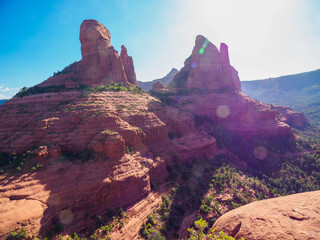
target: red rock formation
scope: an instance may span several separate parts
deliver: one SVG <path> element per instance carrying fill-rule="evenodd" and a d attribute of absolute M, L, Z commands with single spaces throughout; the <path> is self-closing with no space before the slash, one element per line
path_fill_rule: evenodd
<path fill-rule="evenodd" d="M 159 82 L 157 82 L 153 84 L 152 87 L 152 91 L 159 91 L 164 89 L 164 86 Z"/>
<path fill-rule="evenodd" d="M 279 112 L 273 107 L 267 104 L 261 103 L 240 92 L 240 81 L 237 72 L 230 64 L 227 44 L 222 43 L 219 50 L 203 36 L 197 36 L 194 48 L 190 57 L 185 61 L 185 65 L 177 74 L 170 85 L 173 92 L 180 88 L 190 89 L 193 88 L 199 88 L 198 93 L 193 90 L 189 90 L 189 94 L 179 94 L 172 97 L 180 108 L 185 111 L 194 114 L 199 118 L 210 120 L 213 125 L 209 126 L 209 130 L 215 126 L 218 126 L 233 135 L 232 139 L 238 139 L 249 144 L 254 148 L 257 143 L 253 143 L 253 139 L 266 139 L 274 143 L 279 142 L 283 149 L 294 145 L 295 138 L 292 130 L 286 123 L 291 123 L 297 120 L 287 120 L 279 117 Z M 296 119 L 296 115 L 290 114 L 294 119 Z M 217 134 L 212 131 L 211 134 Z"/>
<path fill-rule="evenodd" d="M 195 127 L 195 122 L 193 118 L 194 116 L 186 113 L 173 107 L 168 107 L 164 108 L 159 105 L 157 109 L 154 103 L 154 112 L 166 125 L 168 129 L 169 135 L 170 140 L 167 146 L 168 151 L 172 154 L 174 158 L 179 159 L 180 162 L 191 162 L 195 159 L 209 159 L 213 157 L 216 151 L 216 139 L 208 134 L 204 131 L 200 130 Z"/>
<path fill-rule="evenodd" d="M 18 229 L 23 223 L 29 233 L 43 235 L 56 223 L 60 222 L 68 233 L 81 231 L 93 225 L 92 220 L 85 216 L 87 212 L 91 214 L 103 214 L 108 207 L 125 207 L 134 203 L 148 195 L 151 190 L 149 182 L 162 183 L 167 174 L 164 160 L 169 156 L 166 150 L 168 131 L 166 125 L 153 113 L 149 111 L 149 105 L 157 100 L 150 96 L 121 91 L 117 92 L 103 92 L 93 93 L 89 91 L 66 89 L 81 84 L 95 86 L 111 82 L 119 82 L 136 84 L 132 58 L 127 55 L 124 47 L 121 58 L 110 44 L 110 33 L 103 25 L 94 20 L 83 21 L 80 33 L 82 60 L 70 66 L 60 74 L 41 83 L 40 87 L 65 84 L 66 88 L 56 92 L 44 93 L 39 92 L 23 97 L 15 97 L 1 106 L 0 123 L 0 152 L 21 154 L 29 150 L 34 152 L 35 157 L 31 160 L 43 164 L 43 169 L 39 172 L 7 177 L 1 175 L 0 186 L 0 239 L 4 238 L 9 232 Z M 89 162 L 81 164 L 81 153 L 93 153 L 82 159 Z M 126 146 L 135 151 L 134 155 L 125 154 Z M 67 215 L 73 217 L 67 221 L 62 217 Z M 157 151 L 152 149 L 156 143 Z"/>
<path fill-rule="evenodd" d="M 125 47 L 122 47 L 122 56 L 119 56 L 118 53 L 111 44 L 111 35 L 108 29 L 96 20 L 86 20 L 81 24 L 80 31 L 80 38 L 82 59 L 78 62 L 76 62 L 65 69 L 61 72 L 38 85 L 41 86 L 59 85 L 64 84 L 68 87 L 72 87 L 81 84 L 92 86 L 107 84 L 113 82 L 130 83 L 136 85 L 136 78 L 134 70 L 132 57 L 128 56 Z"/>
<path fill-rule="evenodd" d="M 175 87 L 197 88 L 204 89 L 219 89 L 226 88 L 234 90 L 241 90 L 240 80 L 238 76 L 238 72 L 229 64 L 228 48 L 226 44 L 221 44 L 220 51 L 209 41 L 204 36 L 198 35 L 196 38 L 195 45 L 191 55 L 185 62 L 184 66 L 174 78 L 168 87 L 174 88 Z"/>
<path fill-rule="evenodd" d="M 305 127 L 310 125 L 309 121 L 308 120 L 303 114 L 303 113 L 293 111 L 293 110 L 288 107 L 286 107 L 278 105 L 270 105 L 271 107 L 271 109 L 276 109 L 286 118 L 282 120 L 282 121 L 295 128 L 302 129 Z"/>
<path fill-rule="evenodd" d="M 190 96 L 180 96 L 176 98 L 178 103 L 184 111 L 190 112 L 201 117 L 207 117 L 216 124 L 235 134 L 235 135 L 248 140 L 256 135 L 270 140 L 275 140 L 279 137 L 285 138 L 288 142 L 296 140 L 290 126 L 278 119 L 277 115 L 280 113 L 273 109 L 267 104 L 263 104 L 255 100 L 240 92 L 223 92 L 221 93 L 208 93 L 205 95 L 199 95 L 195 94 Z"/>
<path fill-rule="evenodd" d="M 80 91 L 69 91 L 60 93 L 38 94 L 21 98 L 13 98 L 1 107 L 0 124 L 0 151 L 21 153 L 40 145 L 34 152 L 36 155 L 35 160 L 43 165 L 44 169 L 35 174 L 30 173 L 20 176 L 0 180 L 0 236 L 4 236 L 15 229 L 19 228 L 20 224 L 26 224 L 27 230 L 33 234 L 43 234 L 59 221 L 59 214 L 65 209 L 69 209 L 73 215 L 72 223 L 63 223 L 65 230 L 72 232 L 84 229 L 93 224 L 85 216 L 86 211 L 92 214 L 104 213 L 108 207 L 126 207 L 145 197 L 151 191 L 149 182 L 162 183 L 166 175 L 166 169 L 163 157 L 158 154 L 153 158 L 152 145 L 157 144 L 157 149 L 162 148 L 162 154 L 166 157 L 165 146 L 168 137 L 167 126 L 153 113 L 148 111 L 149 105 L 157 100 L 150 96 L 134 94 L 126 92 L 105 92 L 88 94 L 85 98 Z M 84 164 L 68 161 L 69 155 L 90 151 L 94 154 Z M 133 147 L 135 152 L 140 152 L 132 156 L 125 153 L 125 146 Z M 14 218 L 12 213 L 19 213 Z M 57 199 L 58 203 L 50 204 Z"/>
<path fill-rule="evenodd" d="M 128 81 L 134 85 L 137 85 L 137 82 L 134 68 L 133 61 L 132 57 L 128 56 L 126 47 L 123 45 L 121 46 L 121 50 L 120 57 L 122 62 L 124 66 L 124 68 Z"/>
<path fill-rule="evenodd" d="M 221 216 L 216 222 L 212 228 L 218 231 L 223 231 L 239 240 L 242 237 L 247 240 L 257 240 L 292 239 L 306 240 L 309 239 L 320 239 L 320 230 L 319 226 L 320 222 L 320 191 L 316 191 L 312 192 L 302 193 L 288 196 L 254 202 L 231 211 Z"/>

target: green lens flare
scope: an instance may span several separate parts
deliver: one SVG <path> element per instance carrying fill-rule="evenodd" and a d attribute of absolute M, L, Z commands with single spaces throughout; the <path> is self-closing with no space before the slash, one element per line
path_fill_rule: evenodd
<path fill-rule="evenodd" d="M 204 48 L 202 48 L 199 50 L 199 54 L 203 54 L 204 52 Z"/>

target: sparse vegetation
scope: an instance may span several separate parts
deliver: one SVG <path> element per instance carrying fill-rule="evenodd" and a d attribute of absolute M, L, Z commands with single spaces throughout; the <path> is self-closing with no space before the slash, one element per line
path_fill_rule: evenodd
<path fill-rule="evenodd" d="M 41 87 L 37 86 L 31 87 L 30 88 L 24 87 L 14 96 L 18 97 L 23 97 L 31 95 L 46 93 L 54 93 L 66 91 L 69 89 L 63 84 L 61 85 L 54 85 Z"/>
<path fill-rule="evenodd" d="M 84 91 L 83 95 L 84 94 L 87 95 L 90 93 L 98 92 L 111 91 L 117 92 L 122 91 L 124 91 L 136 94 L 145 94 L 146 92 L 139 87 L 135 86 L 131 84 L 116 83 L 112 83 L 103 86 L 91 87 L 81 84 L 79 84 L 72 88 L 67 87 L 64 84 L 58 85 L 43 86 L 43 87 L 38 86 L 30 87 L 31 88 L 24 87 L 14 96 L 19 97 L 24 97 L 26 96 L 39 94 L 46 93 L 56 93 L 69 91 L 74 90 L 80 91 Z"/>
<path fill-rule="evenodd" d="M 222 231 L 221 231 L 218 233 L 215 232 L 215 230 L 212 230 L 207 233 L 204 232 L 207 230 L 208 230 L 208 223 L 203 219 L 201 218 L 194 222 L 195 229 L 193 228 L 189 228 L 188 231 L 190 235 L 191 236 L 187 239 L 190 240 L 236 240 L 233 237 L 226 234 Z M 246 239 L 242 238 L 238 240 L 244 240 Z"/>
<path fill-rule="evenodd" d="M 15 231 L 11 232 L 9 236 L 6 238 L 9 240 L 13 240 L 26 239 L 28 235 L 28 233 L 24 227 L 20 227 L 22 228 L 18 231 Z"/>
<path fill-rule="evenodd" d="M 125 152 L 129 154 L 134 154 L 134 148 L 130 146 L 125 146 Z"/>
<path fill-rule="evenodd" d="M 92 87 L 88 87 L 87 91 L 90 92 L 97 92 L 112 91 L 116 92 L 121 91 L 129 92 L 137 94 L 142 94 L 147 93 L 139 87 L 136 86 L 131 84 L 126 84 L 119 82 L 121 83 L 112 83 L 102 86 Z"/>
<path fill-rule="evenodd" d="M 4 153 L 5 152 L 0 152 L 0 173 L 7 173 L 5 174 L 11 173 L 9 174 L 17 173 L 25 171 L 29 172 L 31 171 L 35 171 L 43 167 L 42 166 L 41 164 L 33 161 L 31 161 L 35 155 L 34 156 L 33 149 L 31 149 L 22 154 L 18 154 L 14 152 L 10 154 Z"/>

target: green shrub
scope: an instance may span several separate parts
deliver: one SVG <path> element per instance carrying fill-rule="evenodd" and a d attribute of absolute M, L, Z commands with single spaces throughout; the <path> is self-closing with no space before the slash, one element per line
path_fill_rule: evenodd
<path fill-rule="evenodd" d="M 200 212 L 204 214 L 209 213 L 211 209 L 208 205 L 204 204 L 200 206 Z"/>
<path fill-rule="evenodd" d="M 14 96 L 18 97 L 22 97 L 32 95 L 46 93 L 55 93 L 70 90 L 63 84 L 59 85 L 54 85 L 39 87 L 40 86 L 29 87 L 31 88 L 24 87 Z"/>
<path fill-rule="evenodd" d="M 27 238 L 28 234 L 28 233 L 24 227 L 20 227 L 22 228 L 19 231 L 19 232 L 14 231 L 10 233 L 10 235 L 6 238 L 9 239 L 13 240 L 16 239 L 23 239 Z"/>
<path fill-rule="evenodd" d="M 160 231 L 154 230 L 153 229 L 149 231 L 148 234 L 147 240 L 165 240 L 165 237 L 161 236 L 162 235 L 158 232 Z"/>

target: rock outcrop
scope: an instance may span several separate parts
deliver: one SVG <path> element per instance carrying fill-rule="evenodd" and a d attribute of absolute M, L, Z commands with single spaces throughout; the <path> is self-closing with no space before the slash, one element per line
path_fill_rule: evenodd
<path fill-rule="evenodd" d="M 108 29 L 96 20 L 86 20 L 81 24 L 80 31 L 80 37 L 82 58 L 81 60 L 70 65 L 63 70 L 39 85 L 40 86 L 60 85 L 63 84 L 69 87 L 79 86 L 80 85 L 95 86 L 107 84 L 112 82 L 128 84 L 129 83 L 137 85 L 136 78 L 134 70 L 132 57 L 128 56 L 126 48 L 123 46 L 119 57 L 118 53 L 111 44 L 111 35 Z"/>
<path fill-rule="evenodd" d="M 220 51 L 210 42 L 204 36 L 197 36 L 191 56 L 185 61 L 185 65 L 177 74 L 169 86 L 175 94 L 172 98 L 183 111 L 194 114 L 199 122 L 211 122 L 205 128 L 207 132 L 218 138 L 217 131 L 210 130 L 217 127 L 225 131 L 219 138 L 231 138 L 227 142 L 238 145 L 242 142 L 251 147 L 247 150 L 253 152 L 256 147 L 262 142 L 256 139 L 263 139 L 279 146 L 283 150 L 289 147 L 294 147 L 295 137 L 291 129 L 288 124 L 294 123 L 297 115 L 289 114 L 292 119 L 280 117 L 280 112 L 269 104 L 264 104 L 249 97 L 241 92 L 240 81 L 237 71 L 231 66 L 228 51 L 228 46 L 221 42 Z M 232 141 L 237 139 L 236 143 Z"/>
<path fill-rule="evenodd" d="M 153 84 L 152 87 L 152 91 L 159 91 L 165 88 L 164 87 L 160 82 L 159 82 L 157 82 Z"/>
<path fill-rule="evenodd" d="M 137 82 L 134 68 L 132 56 L 128 56 L 126 47 L 123 45 L 121 46 L 121 50 L 120 57 L 122 62 L 124 66 L 124 68 L 128 81 L 134 85 L 137 85 Z"/>
<path fill-rule="evenodd" d="M 284 122 L 291 126 L 295 128 L 302 129 L 310 125 L 309 121 L 308 120 L 304 115 L 303 113 L 293 111 L 291 108 L 283 106 L 277 105 L 272 105 L 271 103 L 271 109 L 275 109 L 279 111 L 284 117 L 283 122 Z"/>
<path fill-rule="evenodd" d="M 203 36 L 199 34 L 196 38 L 195 44 L 191 56 L 185 61 L 184 66 L 174 78 L 168 87 L 175 88 L 179 88 L 183 87 L 190 88 L 209 89 L 213 90 L 224 89 L 241 90 L 240 80 L 238 76 L 238 73 L 230 64 L 227 44 L 222 43 L 220 47 L 220 53 L 215 45 L 214 45 Z"/>
<path fill-rule="evenodd" d="M 237 239 L 244 238 L 247 240 L 258 240 L 291 239 L 296 239 L 303 240 L 320 238 L 320 230 L 319 226 L 320 222 L 320 191 L 316 191 L 312 192 L 302 193 L 288 196 L 254 202 L 231 211 L 225 214 L 218 219 L 212 228 L 221 231 L 221 230 Z"/>

